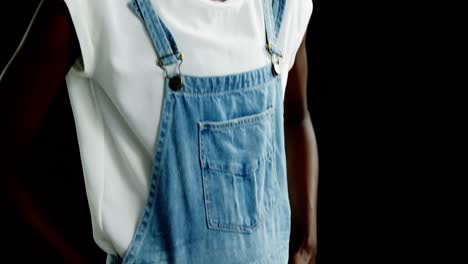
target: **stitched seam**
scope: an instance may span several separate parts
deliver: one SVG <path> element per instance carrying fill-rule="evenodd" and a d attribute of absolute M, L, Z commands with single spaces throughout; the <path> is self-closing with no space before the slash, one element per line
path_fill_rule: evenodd
<path fill-rule="evenodd" d="M 185 92 L 183 91 L 171 92 L 177 95 L 186 96 L 202 97 L 206 96 L 223 95 L 229 95 L 233 93 L 241 93 L 245 92 L 250 91 L 265 89 L 265 86 L 269 87 L 268 83 L 275 81 L 277 77 L 275 77 L 270 80 L 251 86 L 246 86 L 234 89 L 227 90 L 216 92 Z"/>
<path fill-rule="evenodd" d="M 220 121 L 199 121 L 199 122 L 203 128 L 201 129 L 213 130 L 217 131 L 221 130 L 226 130 L 234 128 L 241 127 L 259 125 L 263 122 L 271 119 L 275 109 L 272 105 L 266 110 L 257 114 L 240 117 L 232 119 Z"/>

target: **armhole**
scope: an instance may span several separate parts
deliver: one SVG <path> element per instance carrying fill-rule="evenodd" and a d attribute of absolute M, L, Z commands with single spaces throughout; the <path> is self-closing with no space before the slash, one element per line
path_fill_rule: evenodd
<path fill-rule="evenodd" d="M 88 14 L 86 13 L 89 9 L 84 6 L 87 2 L 82 0 L 63 0 L 67 8 L 68 14 L 71 19 L 72 24 L 77 38 L 80 51 L 80 55 L 75 62 L 72 67 L 79 72 L 84 74 L 85 76 L 89 77 L 93 74 L 94 68 L 94 47 L 92 44 L 92 32 L 90 32 L 92 23 L 88 18 L 92 16 L 92 14 Z"/>
<path fill-rule="evenodd" d="M 305 7 L 299 6 L 298 6 L 299 13 L 300 11 L 299 17 L 303 20 L 299 21 L 298 35 L 297 35 L 295 40 L 293 43 L 291 56 L 290 56 L 288 64 L 288 71 L 290 71 L 294 65 L 296 56 L 299 48 L 305 36 L 306 31 L 312 14 L 313 8 L 313 4 L 311 0 L 307 0 L 297 3 L 299 4 L 304 3 Z"/>

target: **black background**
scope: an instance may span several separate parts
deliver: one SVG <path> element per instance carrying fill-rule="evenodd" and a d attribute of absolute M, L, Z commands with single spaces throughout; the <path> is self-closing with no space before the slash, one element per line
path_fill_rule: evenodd
<path fill-rule="evenodd" d="M 309 71 L 308 84 L 308 103 L 318 143 L 320 163 L 318 210 L 318 240 L 319 246 L 318 263 L 337 263 L 333 260 L 347 253 L 345 241 L 350 241 L 346 236 L 353 221 L 349 216 L 353 215 L 352 208 L 346 206 L 348 190 L 344 190 L 338 180 L 341 173 L 350 169 L 342 167 L 339 148 L 338 127 L 344 123 L 337 124 L 338 116 L 343 98 L 337 88 L 338 83 L 337 44 L 338 38 L 336 14 L 331 9 L 330 2 L 315 0 L 313 12 L 308 28 L 307 45 Z M 92 236 L 91 221 L 85 191 L 75 128 L 65 82 L 40 128 L 30 149 L 29 153 L 25 153 L 24 168 L 30 194 L 47 214 L 49 219 L 58 229 L 68 245 L 80 256 L 85 263 L 104 263 L 105 255 L 95 244 Z M 48 263 L 63 263 L 63 254 L 68 254 L 64 248 L 55 246 L 46 239 L 48 235 L 31 226 L 30 219 L 21 214 L 9 196 L 4 197 L 2 192 L 1 206 L 2 210 L 2 221 L 1 225 L 3 241 L 8 241 L 3 247 L 3 256 L 15 258 L 17 263 L 24 263 L 35 260 L 44 260 Z M 0 50 L 0 69 L 3 69 L 22 37 L 39 1 L 30 0 L 0 4 L 2 21 L 0 28 L 2 35 Z"/>

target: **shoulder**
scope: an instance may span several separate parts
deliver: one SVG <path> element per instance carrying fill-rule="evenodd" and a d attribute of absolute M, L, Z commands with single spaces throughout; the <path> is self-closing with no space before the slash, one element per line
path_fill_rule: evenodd
<path fill-rule="evenodd" d="M 279 1 L 284 1 L 284 11 L 281 26 L 278 37 L 278 45 L 283 50 L 284 60 L 283 66 L 287 68 L 288 72 L 292 68 L 297 53 L 307 30 L 313 9 L 313 4 L 311 0 L 276 0 Z"/>
<path fill-rule="evenodd" d="M 63 0 L 68 9 L 79 43 L 81 54 L 81 65 L 77 64 L 85 75 L 90 76 L 92 75 L 95 67 L 96 57 L 98 55 L 97 51 L 101 48 L 100 45 L 109 41 L 109 37 L 110 32 L 118 32 L 119 21 L 128 18 L 131 14 L 128 9 L 128 4 L 129 0 Z"/>

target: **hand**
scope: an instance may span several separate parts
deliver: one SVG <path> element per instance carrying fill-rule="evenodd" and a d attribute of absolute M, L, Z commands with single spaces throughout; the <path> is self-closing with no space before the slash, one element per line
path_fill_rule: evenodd
<path fill-rule="evenodd" d="M 316 264 L 316 246 L 306 245 L 308 244 L 304 242 L 299 248 L 290 254 L 289 264 Z"/>

